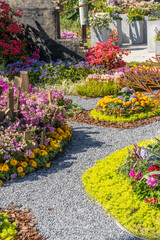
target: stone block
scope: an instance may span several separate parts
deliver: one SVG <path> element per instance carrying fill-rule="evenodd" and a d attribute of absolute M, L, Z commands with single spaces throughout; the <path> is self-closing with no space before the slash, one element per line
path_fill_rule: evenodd
<path fill-rule="evenodd" d="M 106 27 L 102 27 L 98 29 L 94 28 L 91 29 L 91 47 L 96 46 L 96 43 L 99 42 L 103 43 L 104 42 L 110 38 L 110 31 L 111 33 L 110 29 L 104 28 Z"/>

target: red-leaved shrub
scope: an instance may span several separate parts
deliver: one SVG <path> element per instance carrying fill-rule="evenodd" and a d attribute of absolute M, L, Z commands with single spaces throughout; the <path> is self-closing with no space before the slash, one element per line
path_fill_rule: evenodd
<path fill-rule="evenodd" d="M 122 56 L 123 54 L 128 55 L 130 51 L 126 50 L 121 50 L 119 46 L 116 46 L 117 38 L 117 33 L 116 31 L 112 31 L 112 33 L 110 39 L 104 42 L 105 43 L 98 42 L 97 45 L 89 49 L 89 51 L 85 56 L 87 63 L 88 61 L 90 65 L 102 65 L 108 69 L 109 70 L 115 68 L 124 67 L 126 64 L 126 62 L 122 60 Z"/>

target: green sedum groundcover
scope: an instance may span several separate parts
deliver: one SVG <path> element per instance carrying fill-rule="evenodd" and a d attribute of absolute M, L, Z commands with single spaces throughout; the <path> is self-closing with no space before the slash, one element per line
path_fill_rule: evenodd
<path fill-rule="evenodd" d="M 143 113 L 131 115 L 130 117 L 120 117 L 108 116 L 104 114 L 101 112 L 99 112 L 95 109 L 92 110 L 89 115 L 95 119 L 95 120 L 99 119 L 100 120 L 106 121 L 121 122 L 133 122 L 140 119 L 143 119 L 151 117 L 158 116 L 160 115 L 160 105 L 155 111 Z"/>
<path fill-rule="evenodd" d="M 132 188 L 128 180 L 128 178 L 122 175 L 115 171 L 117 167 L 118 167 L 123 163 L 128 152 L 127 148 L 132 149 L 134 145 L 132 145 L 121 150 L 118 150 L 102 160 L 98 160 L 96 164 L 91 168 L 84 173 L 82 177 L 83 184 L 89 196 L 101 203 L 108 213 L 109 213 L 121 223 L 126 229 L 139 236 L 144 237 L 151 239 L 160 239 L 160 209 L 154 208 L 148 205 L 145 201 L 139 200 L 137 195 L 132 193 Z M 138 146 L 146 146 L 155 140 L 142 141 Z"/>

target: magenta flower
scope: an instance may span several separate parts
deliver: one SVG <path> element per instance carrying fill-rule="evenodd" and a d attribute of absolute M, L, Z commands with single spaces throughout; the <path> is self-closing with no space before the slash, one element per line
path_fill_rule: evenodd
<path fill-rule="evenodd" d="M 136 172 L 135 170 L 131 170 L 129 174 L 129 175 L 132 179 L 134 176 L 135 178 Z"/>
<path fill-rule="evenodd" d="M 156 186 L 157 182 L 157 180 L 152 176 L 150 177 L 149 178 L 146 182 L 147 184 L 153 186 L 153 187 Z"/>

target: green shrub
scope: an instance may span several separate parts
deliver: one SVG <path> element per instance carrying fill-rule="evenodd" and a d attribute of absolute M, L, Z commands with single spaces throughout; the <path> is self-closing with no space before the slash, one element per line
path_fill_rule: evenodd
<path fill-rule="evenodd" d="M 106 211 L 110 213 L 114 217 L 128 230 L 139 236 L 144 237 L 151 239 L 160 239 L 160 210 L 153 208 L 144 201 L 139 199 L 137 195 L 132 193 L 132 187 L 129 182 L 127 177 L 121 174 L 117 173 L 117 169 L 123 164 L 127 154 L 128 154 L 128 147 L 131 151 L 133 149 L 133 145 L 120 150 L 118 150 L 102 160 L 97 161 L 97 164 L 88 170 L 83 174 L 82 179 L 84 187 L 89 195 L 95 199 L 102 204 Z M 137 145 L 139 146 L 149 146 L 147 145 L 154 141 L 143 141 Z"/>
<path fill-rule="evenodd" d="M 17 235 L 16 224 L 16 222 L 10 223 L 12 222 L 9 222 L 7 213 L 3 214 L 0 213 L 0 239 L 10 240 L 11 239 Z"/>
<path fill-rule="evenodd" d="M 114 81 L 106 82 L 101 82 L 94 80 L 86 82 L 82 83 L 84 84 L 78 85 L 77 85 L 76 89 L 78 94 L 83 96 L 92 97 L 106 96 L 107 95 L 115 94 L 117 93 L 119 89 L 117 85 Z"/>

